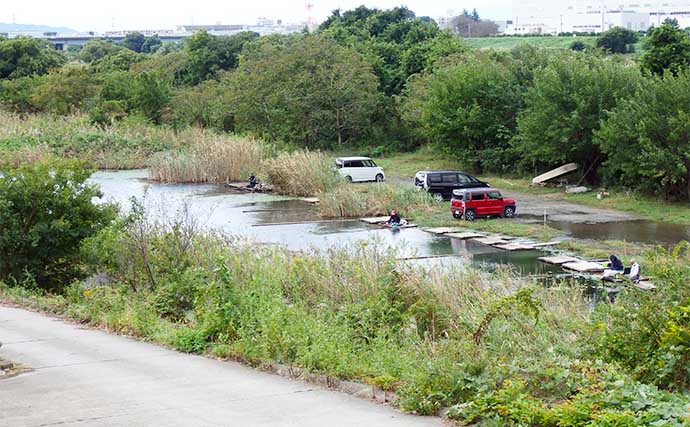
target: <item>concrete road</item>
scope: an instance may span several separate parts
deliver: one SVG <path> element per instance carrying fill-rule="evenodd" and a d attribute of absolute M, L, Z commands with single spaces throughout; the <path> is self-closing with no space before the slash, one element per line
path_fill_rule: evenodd
<path fill-rule="evenodd" d="M 0 306 L 0 356 L 32 368 L 31 372 L 0 380 L 0 426 L 212 426 L 439 426 L 444 424 L 440 419 L 407 415 L 388 407 L 304 383 L 257 371 L 235 363 L 223 362 L 176 352 L 154 345 L 86 328 L 25 310 Z"/>

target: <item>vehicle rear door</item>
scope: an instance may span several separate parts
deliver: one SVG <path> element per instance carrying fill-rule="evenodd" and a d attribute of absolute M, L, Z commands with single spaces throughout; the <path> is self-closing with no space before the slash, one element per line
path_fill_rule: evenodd
<path fill-rule="evenodd" d="M 443 190 L 442 177 L 440 173 L 430 173 L 427 175 L 428 189 L 429 193 L 434 194 L 438 193 L 443 195 Z"/>
<path fill-rule="evenodd" d="M 486 207 L 486 215 L 501 215 L 503 212 L 503 200 L 502 196 L 500 192 L 495 190 L 486 191 L 487 199 L 485 203 Z"/>

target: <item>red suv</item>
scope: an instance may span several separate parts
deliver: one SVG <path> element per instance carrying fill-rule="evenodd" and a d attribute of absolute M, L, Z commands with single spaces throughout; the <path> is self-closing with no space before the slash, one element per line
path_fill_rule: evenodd
<path fill-rule="evenodd" d="M 464 217 L 467 221 L 472 221 L 478 217 L 491 216 L 502 216 L 508 218 L 514 217 L 516 210 L 516 203 L 514 199 L 503 197 L 500 191 L 492 188 L 474 188 L 476 189 L 454 190 L 450 209 L 453 216 L 458 219 Z"/>

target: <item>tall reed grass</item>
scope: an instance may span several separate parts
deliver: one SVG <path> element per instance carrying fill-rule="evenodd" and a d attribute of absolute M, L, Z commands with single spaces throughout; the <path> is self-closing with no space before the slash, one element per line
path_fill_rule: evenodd
<path fill-rule="evenodd" d="M 332 191 L 342 180 L 335 167 L 333 159 L 323 153 L 302 150 L 289 153 L 283 153 L 266 162 L 266 171 L 275 191 L 285 195 L 300 196 L 304 197 L 318 195 Z"/>
<path fill-rule="evenodd" d="M 401 215 L 405 216 L 407 211 L 411 210 L 420 211 L 431 210 L 437 203 L 425 192 L 418 191 L 414 188 L 405 186 L 399 187 L 388 184 L 341 184 L 333 191 L 321 195 L 319 206 L 321 216 L 330 218 L 345 217 L 356 217 L 380 215 L 386 215 L 393 209 L 398 210 Z"/>
<path fill-rule="evenodd" d="M 186 182 L 190 183 L 213 182 L 227 182 L 238 181 L 253 173 L 258 173 L 262 168 L 263 161 L 267 154 L 267 147 L 262 143 L 254 139 L 239 137 L 229 136 L 197 140 L 188 149 L 177 151 L 169 151 L 155 154 L 149 159 L 150 177 L 154 180 L 164 182 Z"/>

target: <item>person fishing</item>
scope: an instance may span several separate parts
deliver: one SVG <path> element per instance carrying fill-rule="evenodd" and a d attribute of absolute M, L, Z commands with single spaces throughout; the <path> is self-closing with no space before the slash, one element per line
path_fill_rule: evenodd
<path fill-rule="evenodd" d="M 609 261 L 603 273 L 603 278 L 609 278 L 624 273 L 624 267 L 622 262 L 616 255 L 612 254 L 609 257 Z"/>
<path fill-rule="evenodd" d="M 640 281 L 640 266 L 635 259 L 631 259 L 631 263 L 630 273 L 628 274 L 628 278 L 630 279 L 632 283 L 639 283 Z"/>
<path fill-rule="evenodd" d="M 390 217 L 386 223 L 388 225 L 392 227 L 397 227 L 403 224 L 401 217 L 398 215 L 397 210 L 395 210 L 395 209 L 391 211 L 391 213 Z"/>
<path fill-rule="evenodd" d="M 252 173 L 249 178 L 248 181 L 247 188 L 252 188 L 256 187 L 257 183 L 257 181 L 256 176 Z"/>

